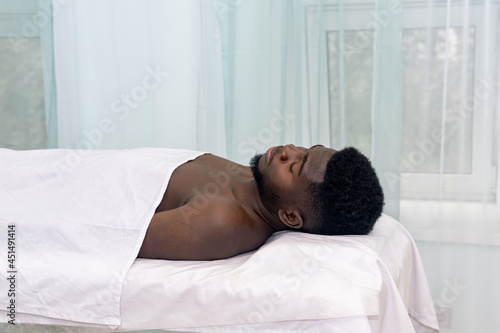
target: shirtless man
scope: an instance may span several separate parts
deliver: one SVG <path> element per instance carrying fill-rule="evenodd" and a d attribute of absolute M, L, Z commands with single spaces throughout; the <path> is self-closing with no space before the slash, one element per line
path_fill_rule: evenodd
<path fill-rule="evenodd" d="M 383 193 L 374 170 L 367 158 L 352 147 L 337 151 L 318 145 L 308 149 L 291 145 L 270 147 L 265 154 L 253 156 L 249 167 L 206 153 L 176 168 L 172 175 L 165 194 L 152 219 L 138 257 L 185 260 L 209 260 L 226 258 L 256 249 L 262 245 L 272 233 L 283 230 L 293 230 L 321 234 L 368 234 L 381 213 L 383 205 Z"/>

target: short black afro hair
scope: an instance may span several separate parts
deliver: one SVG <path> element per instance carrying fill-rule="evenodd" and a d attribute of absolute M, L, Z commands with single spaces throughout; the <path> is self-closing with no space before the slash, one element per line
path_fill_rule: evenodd
<path fill-rule="evenodd" d="M 381 215 L 384 203 L 384 194 L 377 175 L 368 158 L 352 147 L 347 147 L 333 154 L 327 164 L 323 183 L 312 183 L 309 188 L 311 204 L 311 210 L 313 222 L 308 229 L 303 231 L 317 234 L 330 235 L 361 235 L 368 234 L 373 228 L 376 221 Z"/>

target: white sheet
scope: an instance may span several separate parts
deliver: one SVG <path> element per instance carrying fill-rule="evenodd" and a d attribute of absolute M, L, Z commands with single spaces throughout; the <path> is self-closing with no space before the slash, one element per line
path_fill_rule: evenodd
<path fill-rule="evenodd" d="M 438 332 L 438 326 L 425 276 L 417 249 L 411 237 L 402 226 L 390 217 L 383 215 L 369 236 L 315 237 L 300 239 L 298 244 L 292 241 L 303 235 L 289 232 L 280 234 L 270 240 L 263 249 L 227 260 L 208 262 L 177 262 L 137 259 L 128 273 L 124 284 L 121 301 L 122 317 L 121 331 L 167 328 L 174 330 L 198 332 L 335 332 L 339 333 L 356 332 L 389 333 Z M 254 287 L 260 292 L 255 296 L 247 293 L 234 300 L 235 270 L 245 265 L 251 257 L 267 251 L 266 256 L 275 252 L 275 245 L 284 247 L 276 251 L 287 252 L 287 248 L 312 248 L 316 237 L 321 241 L 316 249 L 316 256 L 320 261 L 333 249 L 344 246 L 350 247 L 355 244 L 354 249 L 368 254 L 368 261 L 374 259 L 377 265 L 375 275 L 381 279 L 381 289 L 377 296 L 377 314 L 365 316 L 352 316 L 317 319 L 306 319 L 309 313 L 306 306 L 300 315 L 290 311 L 291 307 L 270 295 L 261 303 L 264 291 L 271 288 L 250 281 L 246 289 Z M 283 272 L 264 261 L 254 268 L 258 271 L 239 272 L 243 275 L 250 276 L 260 272 L 265 275 L 281 274 L 283 281 L 296 282 L 292 297 L 295 304 L 298 299 L 302 304 L 312 303 L 312 310 L 317 299 L 324 296 L 323 291 L 331 286 L 323 284 L 314 290 L 304 288 L 313 270 L 300 268 L 304 262 L 310 262 L 303 267 L 312 267 L 309 254 L 303 253 L 297 256 L 283 258 L 286 268 Z M 20 315 L 20 322 L 82 326 L 82 324 L 48 318 Z M 330 307 L 339 306 L 348 295 L 325 296 L 320 312 L 324 315 Z M 343 267 L 321 266 L 324 274 L 336 274 Z M 204 282 L 211 279 L 226 280 L 231 279 L 225 283 L 207 288 Z M 172 318 L 171 311 L 184 314 L 178 319 Z M 184 328 L 174 327 L 188 322 Z M 211 320 L 206 313 L 217 316 Z M 286 245 L 280 242 L 289 237 Z M 284 320 L 286 316 L 293 319 Z"/>
<path fill-rule="evenodd" d="M 135 261 L 126 279 L 122 296 L 122 308 L 123 320 L 120 329 L 127 330 L 137 328 L 160 328 L 202 332 L 215 332 L 219 331 L 244 332 L 252 328 L 256 330 L 293 330 L 289 327 L 309 327 L 320 332 L 331 332 L 330 327 L 370 327 L 364 330 L 349 330 L 345 332 L 380 332 L 389 333 L 414 332 L 413 320 L 424 327 L 426 333 L 439 330 L 424 270 L 414 241 L 402 225 L 387 215 L 383 215 L 378 221 L 372 233 L 366 236 L 321 236 L 289 232 L 283 232 L 275 235 L 258 251 L 227 260 L 202 263 L 176 262 L 163 263 L 159 261 L 139 259 Z M 364 303 L 364 312 L 359 303 L 353 308 L 352 301 Z M 236 280 L 245 282 L 236 287 Z M 139 308 L 136 304 L 145 305 Z"/>
<path fill-rule="evenodd" d="M 122 327 L 131 328 L 159 327 L 171 329 L 185 327 L 204 326 L 249 324 L 274 321 L 307 320 L 374 315 L 378 314 L 378 297 L 382 282 L 377 262 L 378 257 L 361 243 L 349 238 L 339 238 L 333 242 L 327 237 L 291 232 L 277 234 L 256 252 L 235 257 L 227 260 L 208 262 L 169 262 L 141 259 L 136 260 L 127 277 L 124 287 L 122 312 L 123 316 Z M 131 304 L 147 305 L 141 310 Z"/>
<path fill-rule="evenodd" d="M 191 262 L 136 259 L 127 273 L 120 296 L 120 330 L 161 328 L 165 329 L 207 332 L 214 331 L 248 331 L 248 329 L 298 331 L 289 327 L 311 328 L 319 332 L 332 332 L 331 327 L 338 327 L 341 331 L 349 325 L 361 328 L 355 332 L 414 332 L 412 321 L 429 332 L 437 330 L 437 322 L 425 276 L 415 244 L 404 228 L 392 218 L 383 215 L 377 223 L 373 232 L 367 236 L 321 236 L 289 232 L 277 233 L 259 250 L 228 259 L 208 262 Z M 18 313 L 18 322 L 103 327 L 98 314 L 83 324 L 73 320 L 55 320 L 42 313 L 37 316 Z M 108 291 L 97 286 L 90 294 L 94 298 Z M 88 308 L 95 307 L 96 303 L 90 298 Z"/>
<path fill-rule="evenodd" d="M 33 314 L 81 322 L 116 326 L 121 324 L 120 301 L 123 282 L 128 270 L 137 256 L 147 227 L 164 193 L 173 170 L 179 165 L 203 153 L 191 151 L 149 148 L 142 149 L 107 151 L 40 150 L 28 151 L 14 151 L 0 148 L 0 202 L 2 206 L 0 217 L 0 259 L 2 267 L 0 271 L 0 304 L 9 304 L 11 298 L 4 291 L 8 290 L 7 271 L 7 225 L 15 225 L 16 268 L 16 282 L 15 299 L 17 312 Z"/>

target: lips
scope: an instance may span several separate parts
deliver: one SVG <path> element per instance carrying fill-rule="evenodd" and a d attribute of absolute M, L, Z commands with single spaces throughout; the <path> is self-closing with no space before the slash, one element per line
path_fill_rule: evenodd
<path fill-rule="evenodd" d="M 268 163 L 269 164 L 274 156 L 275 155 L 281 152 L 283 148 L 283 146 L 276 146 L 268 149 L 266 153 L 266 159 Z"/>
<path fill-rule="evenodd" d="M 268 149 L 266 153 L 266 159 L 269 164 L 272 156 L 273 150 L 274 152 L 275 147 L 272 147 Z"/>

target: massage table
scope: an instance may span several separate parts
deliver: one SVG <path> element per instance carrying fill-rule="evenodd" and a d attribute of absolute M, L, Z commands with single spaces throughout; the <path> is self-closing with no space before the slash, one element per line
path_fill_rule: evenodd
<path fill-rule="evenodd" d="M 405 332 L 435 332 L 439 330 L 435 312 L 422 263 L 416 246 L 411 236 L 399 222 L 383 213 L 370 234 L 365 236 L 325 236 L 286 231 L 275 233 L 257 250 L 227 259 L 210 261 L 182 261 L 135 259 L 139 243 L 135 238 L 130 254 L 125 247 L 120 253 L 127 252 L 120 270 L 105 281 L 96 281 L 106 276 L 111 261 L 100 261 L 98 256 L 90 261 L 98 266 L 97 275 L 86 275 L 91 266 L 71 266 L 72 250 L 57 254 L 73 274 L 62 270 L 26 288 L 28 274 L 31 267 L 20 267 L 18 274 L 19 299 L 15 320 L 17 332 L 24 327 L 28 331 L 64 332 L 64 327 L 78 328 L 77 332 L 133 332 L 153 329 L 162 332 L 366 332 L 400 333 Z M 136 177 L 142 167 L 152 167 L 160 175 L 164 174 L 162 158 L 167 151 L 163 149 L 141 149 L 132 151 L 96 152 L 74 165 L 59 188 L 60 168 L 56 177 L 48 178 L 49 170 L 54 170 L 54 160 L 67 161 L 69 151 L 54 151 L 33 153 L 29 158 L 37 160 L 34 174 L 46 184 L 60 194 L 71 181 L 68 177 L 78 179 L 72 169 L 78 168 L 83 173 L 98 169 L 101 175 L 95 182 L 107 182 L 115 175 L 119 185 L 124 173 Z M 149 220 L 166 187 L 171 174 L 167 173 L 154 191 L 154 199 L 141 214 L 144 220 Z M 0 310 L 0 332 L 15 332 L 14 327 L 8 323 L 8 312 L 3 305 Z M 0 299 L 2 305 L 8 304 L 6 276 L 7 267 L 1 268 Z M 0 150 L 3 160 L 12 158 L 25 163 L 24 156 L 7 150 Z M 3 200 L 14 200 L 15 191 L 9 189 L 9 183 L 3 180 Z M 18 221 L 18 242 L 29 243 L 21 231 L 30 227 Z M 176 165 L 195 158 L 199 153 L 183 153 Z M 137 229 L 138 241 L 142 240 L 146 228 L 142 225 Z M 11 222 L 2 215 L 0 219 L 2 230 Z M 0 163 L 0 172 L 15 172 L 11 169 Z M 2 264 L 6 263 L 5 250 L 0 248 Z M 145 187 L 146 178 L 141 178 L 136 186 Z M 62 289 L 66 290 L 53 300 L 49 298 Z M 135 165 L 133 173 L 125 169 L 131 164 Z M 107 184 L 97 192 L 101 194 L 111 185 Z M 24 252 L 20 252 L 18 261 L 21 266 Z M 128 179 L 127 186 L 133 186 L 133 179 Z M 104 165 L 112 165 L 107 174 Z M 149 178 L 152 171 L 144 168 Z M 113 163 L 104 162 L 114 156 Z M 46 165 L 48 173 L 40 173 Z M 140 204 L 136 202 L 134 210 L 140 208 Z M 85 281 L 78 282 L 84 275 Z"/>

